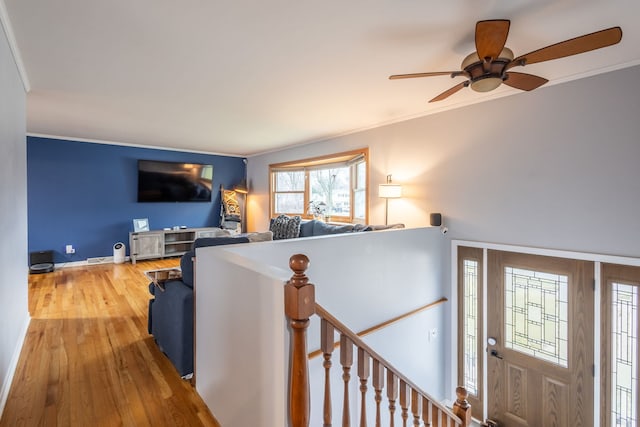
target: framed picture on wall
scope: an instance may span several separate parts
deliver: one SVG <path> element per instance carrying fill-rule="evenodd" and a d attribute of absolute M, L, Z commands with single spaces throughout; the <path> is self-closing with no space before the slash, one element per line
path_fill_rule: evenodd
<path fill-rule="evenodd" d="M 136 232 L 149 231 L 149 223 L 147 218 L 142 218 L 138 219 L 133 219 L 133 224 L 135 233 Z"/>

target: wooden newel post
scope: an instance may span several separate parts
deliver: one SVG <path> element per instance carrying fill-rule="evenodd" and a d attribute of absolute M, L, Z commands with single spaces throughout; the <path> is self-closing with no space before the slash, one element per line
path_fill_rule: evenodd
<path fill-rule="evenodd" d="M 309 265 L 309 260 L 307 256 L 298 253 L 290 258 L 289 265 L 294 274 L 285 286 L 284 292 L 285 298 L 285 313 L 290 322 L 292 333 L 290 353 L 290 373 L 289 406 L 291 427 L 309 427 L 310 402 L 310 394 L 306 334 L 309 323 L 309 318 L 315 313 L 315 286 L 309 283 L 305 272 Z"/>
<path fill-rule="evenodd" d="M 462 420 L 462 425 L 466 427 L 470 425 L 472 419 L 471 406 L 467 400 L 468 394 L 467 390 L 464 387 L 460 386 L 456 388 L 456 392 L 457 398 L 453 406 L 453 413 L 457 416 Z"/>

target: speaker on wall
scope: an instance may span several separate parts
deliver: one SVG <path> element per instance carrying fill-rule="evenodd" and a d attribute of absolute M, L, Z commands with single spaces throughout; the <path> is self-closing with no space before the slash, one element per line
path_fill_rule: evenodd
<path fill-rule="evenodd" d="M 442 224 L 442 215 L 439 213 L 431 213 L 430 216 L 430 225 L 433 226 L 441 226 Z"/>

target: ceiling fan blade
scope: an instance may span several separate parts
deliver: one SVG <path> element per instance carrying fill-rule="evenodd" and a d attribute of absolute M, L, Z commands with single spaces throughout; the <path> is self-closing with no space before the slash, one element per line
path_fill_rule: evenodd
<path fill-rule="evenodd" d="M 466 81 L 452 87 L 435 97 L 429 101 L 429 103 L 434 102 L 440 101 L 445 99 L 467 86 L 470 82 Z"/>
<path fill-rule="evenodd" d="M 434 76 L 451 75 L 455 73 L 461 73 L 458 71 L 447 71 L 443 72 L 426 72 L 422 73 L 402 74 L 388 76 L 390 80 L 399 79 L 414 78 Z"/>
<path fill-rule="evenodd" d="M 489 61 L 498 58 L 505 45 L 509 31 L 510 24 L 510 20 L 486 20 L 477 22 L 476 27 L 475 38 L 476 50 L 479 58 L 483 60 L 489 57 Z"/>
<path fill-rule="evenodd" d="M 603 30 L 577 37 L 542 48 L 518 57 L 508 64 L 507 69 L 519 65 L 527 65 L 536 63 L 565 57 L 582 53 L 617 44 L 622 39 L 622 31 L 620 27 L 614 27 Z"/>
<path fill-rule="evenodd" d="M 534 75 L 524 73 L 512 72 L 508 72 L 507 75 L 507 79 L 503 81 L 503 83 L 514 88 L 522 90 L 529 91 L 533 90 L 543 85 L 549 81 L 544 78 Z"/>

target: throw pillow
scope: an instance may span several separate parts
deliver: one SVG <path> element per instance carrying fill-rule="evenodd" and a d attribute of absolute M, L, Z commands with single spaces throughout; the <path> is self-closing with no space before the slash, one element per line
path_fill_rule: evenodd
<path fill-rule="evenodd" d="M 234 221 L 241 222 L 241 217 L 240 206 L 237 199 L 235 191 L 230 190 L 226 190 L 221 187 L 222 197 L 222 201 L 224 217 L 224 221 Z"/>
<path fill-rule="evenodd" d="M 281 215 L 274 219 L 270 226 L 270 231 L 273 232 L 273 240 L 295 238 L 299 237 L 301 217 L 299 216 L 289 217 L 285 215 Z"/>

